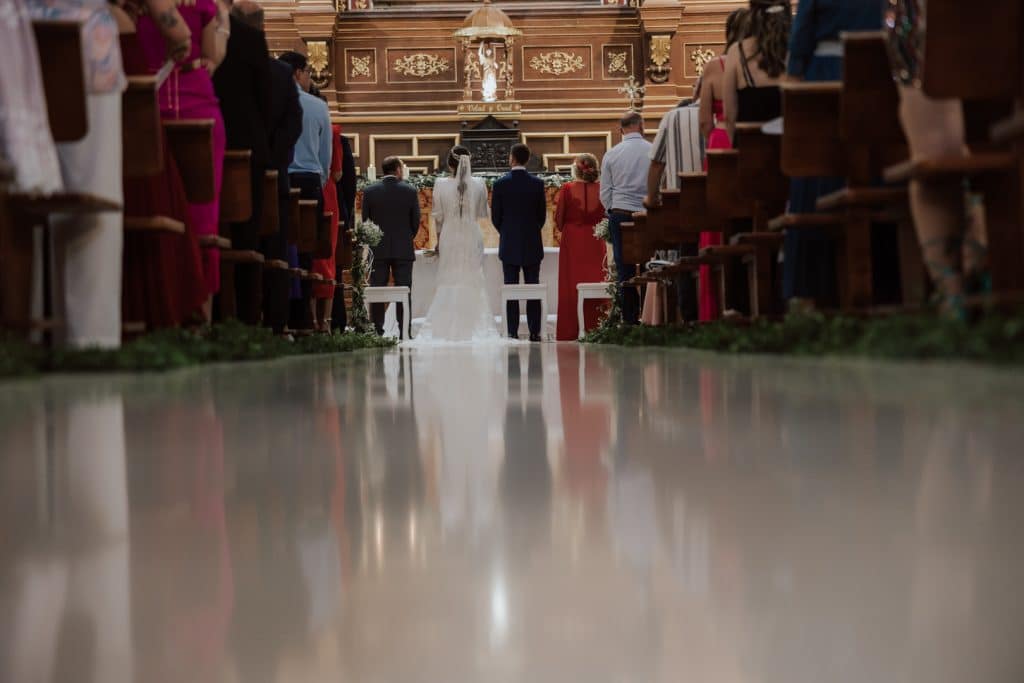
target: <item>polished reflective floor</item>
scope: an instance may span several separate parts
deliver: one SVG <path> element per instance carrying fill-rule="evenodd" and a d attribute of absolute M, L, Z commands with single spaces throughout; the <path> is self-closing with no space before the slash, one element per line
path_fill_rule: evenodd
<path fill-rule="evenodd" d="M 553 344 L 488 351 L 464 349 L 377 353 L 209 368 L 156 376 L 55 378 L 0 386 L 0 682 L 428 683 L 521 682 L 1021 683 L 1024 674 L 1024 373 L 993 369 L 727 357 L 671 351 L 598 350 Z"/>

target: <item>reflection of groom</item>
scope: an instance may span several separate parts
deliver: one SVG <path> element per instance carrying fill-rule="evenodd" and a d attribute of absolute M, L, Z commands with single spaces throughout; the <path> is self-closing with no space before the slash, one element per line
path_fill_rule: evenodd
<path fill-rule="evenodd" d="M 503 265 L 505 284 L 520 284 L 520 271 L 525 284 L 538 284 L 544 252 L 541 232 L 547 218 L 546 199 L 543 181 L 529 173 L 526 168 L 532 153 L 524 143 L 512 146 L 510 159 L 511 171 L 494 183 L 492 199 L 492 221 L 500 236 L 499 256 Z M 539 301 L 527 301 L 527 316 L 531 341 L 541 341 L 541 307 Z M 507 307 L 508 335 L 512 338 L 518 338 L 520 305 L 518 301 L 509 301 Z"/>
<path fill-rule="evenodd" d="M 388 157 L 382 162 L 383 179 L 363 190 L 362 219 L 373 221 L 382 229 L 383 237 L 379 245 L 373 249 L 374 261 L 370 279 L 370 287 L 387 286 L 392 276 L 395 286 L 412 287 L 413 264 L 415 260 L 414 238 L 419 230 L 420 220 L 420 209 L 417 189 L 402 181 L 404 176 L 401 160 L 397 157 Z M 372 304 L 372 316 L 378 334 L 383 334 L 383 326 L 387 304 Z M 400 306 L 397 313 L 399 330 L 403 330 L 404 315 L 411 312 L 410 306 Z"/>

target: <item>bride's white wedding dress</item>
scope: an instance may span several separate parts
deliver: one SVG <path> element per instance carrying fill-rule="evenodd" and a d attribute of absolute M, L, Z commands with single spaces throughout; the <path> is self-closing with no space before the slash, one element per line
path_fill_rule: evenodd
<path fill-rule="evenodd" d="M 487 191 L 483 181 L 472 177 L 469 157 L 462 156 L 455 178 L 438 179 L 433 192 L 434 207 L 432 213 L 439 236 L 439 263 L 437 289 L 424 323 L 415 339 L 406 345 L 415 347 L 457 344 L 502 344 L 508 342 L 499 335 L 487 295 L 483 267 L 483 242 L 478 219 L 488 218 Z"/>

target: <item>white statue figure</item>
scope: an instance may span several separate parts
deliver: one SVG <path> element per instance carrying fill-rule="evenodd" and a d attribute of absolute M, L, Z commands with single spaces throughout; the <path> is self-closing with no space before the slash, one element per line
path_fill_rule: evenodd
<path fill-rule="evenodd" d="M 478 55 L 481 71 L 481 84 L 482 98 L 484 102 L 496 102 L 498 68 L 494 50 L 490 42 L 485 41 L 480 44 Z"/>

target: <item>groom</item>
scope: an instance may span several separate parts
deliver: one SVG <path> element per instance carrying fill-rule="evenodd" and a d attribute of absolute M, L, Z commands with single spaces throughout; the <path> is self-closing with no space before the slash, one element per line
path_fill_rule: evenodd
<path fill-rule="evenodd" d="M 404 175 L 402 163 L 398 157 L 386 157 L 382 163 L 383 179 L 363 190 L 362 219 L 373 221 L 382 229 L 383 237 L 379 245 L 373 249 L 374 261 L 370 279 L 370 287 L 387 286 L 393 277 L 395 286 L 412 286 L 413 265 L 415 260 L 414 239 L 420 227 L 420 208 L 417 190 L 403 181 Z M 387 304 L 371 304 L 372 316 L 378 335 L 382 335 Z M 400 335 L 403 328 L 404 315 L 411 313 L 410 305 L 400 306 L 397 313 Z"/>
<path fill-rule="evenodd" d="M 505 284 L 519 284 L 521 272 L 524 284 L 538 284 L 544 252 L 541 232 L 547 217 L 546 199 L 543 181 L 529 173 L 526 168 L 531 156 L 530 150 L 524 143 L 512 146 L 510 158 L 511 171 L 494 183 L 492 197 L 492 222 L 500 235 L 499 256 L 503 266 Z M 527 312 L 530 341 L 541 342 L 541 307 L 539 301 L 527 301 Z M 520 306 L 518 301 L 509 301 L 506 313 L 509 338 L 518 339 Z"/>

